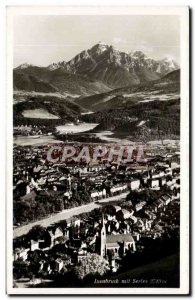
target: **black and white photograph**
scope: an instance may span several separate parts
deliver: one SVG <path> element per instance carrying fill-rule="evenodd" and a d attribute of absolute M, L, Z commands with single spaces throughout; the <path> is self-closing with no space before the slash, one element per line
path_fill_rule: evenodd
<path fill-rule="evenodd" d="M 189 8 L 184 6 L 178 7 L 50 7 L 11 7 L 7 8 L 7 75 L 8 79 L 7 142 L 7 229 L 7 294 L 189 294 L 189 79 Z"/>

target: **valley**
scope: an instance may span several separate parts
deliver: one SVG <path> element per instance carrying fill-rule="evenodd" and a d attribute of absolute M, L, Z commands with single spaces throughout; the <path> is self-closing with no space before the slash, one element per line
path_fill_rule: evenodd
<path fill-rule="evenodd" d="M 179 135 L 180 111 L 180 71 L 177 64 L 168 60 L 156 61 L 150 59 L 139 51 L 128 54 L 122 53 L 109 46 L 98 44 L 90 49 L 79 54 L 69 62 L 56 63 L 46 67 L 38 67 L 25 64 L 14 69 L 14 126 L 24 125 L 43 126 L 48 129 L 46 133 L 51 132 L 56 140 L 84 141 L 90 138 L 94 142 L 103 141 L 114 142 L 145 142 L 164 139 L 178 139 Z M 104 71 L 105 65 L 107 72 Z"/>

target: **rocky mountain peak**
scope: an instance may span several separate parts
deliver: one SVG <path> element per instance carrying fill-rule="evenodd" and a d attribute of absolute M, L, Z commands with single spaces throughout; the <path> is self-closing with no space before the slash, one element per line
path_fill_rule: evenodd
<path fill-rule="evenodd" d="M 64 61 L 60 61 L 62 62 L 54 63 L 50 64 L 47 68 L 52 71 L 53 70 L 55 70 L 61 68 L 65 68 L 66 64 L 66 62 Z"/>
<path fill-rule="evenodd" d="M 58 63 L 54 63 L 48 66 L 49 71 L 57 70 L 58 69 L 70 74 L 75 74 L 89 79 L 103 84 L 110 89 L 122 87 L 159 79 L 168 73 L 173 71 L 179 68 L 178 64 L 174 60 L 169 58 L 158 60 L 153 59 L 145 55 L 145 53 L 138 50 L 128 53 L 118 50 L 111 45 L 106 44 L 102 42 L 99 42 L 90 48 L 79 53 L 68 62 L 63 61 Z M 24 66 L 20 66 L 20 68 L 28 68 L 29 64 L 24 64 Z"/>

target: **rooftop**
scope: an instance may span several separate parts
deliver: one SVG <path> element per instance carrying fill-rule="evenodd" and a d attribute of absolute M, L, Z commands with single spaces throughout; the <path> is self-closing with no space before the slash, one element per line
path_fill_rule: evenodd
<path fill-rule="evenodd" d="M 107 235 L 106 238 L 106 244 L 108 245 L 113 244 L 114 247 L 114 244 L 117 244 L 117 247 L 119 243 L 128 242 L 134 242 L 134 240 L 132 236 L 128 234 L 121 234 L 117 235 Z"/>

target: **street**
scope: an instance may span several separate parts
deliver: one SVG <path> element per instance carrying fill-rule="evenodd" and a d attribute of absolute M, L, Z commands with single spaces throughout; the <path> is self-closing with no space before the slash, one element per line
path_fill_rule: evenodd
<path fill-rule="evenodd" d="M 37 225 L 40 225 L 44 227 L 47 227 L 53 223 L 54 223 L 58 222 L 62 220 L 69 219 L 70 217 L 78 215 L 82 213 L 91 211 L 96 208 L 100 207 L 100 204 L 106 202 L 118 201 L 119 200 L 126 197 L 129 192 L 125 192 L 125 193 L 111 197 L 101 200 L 99 200 L 97 204 L 93 202 L 86 205 L 81 206 L 69 209 L 66 209 L 60 212 L 38 221 L 30 223 L 26 225 L 20 226 L 16 228 L 13 229 L 13 238 L 16 238 L 23 235 L 27 234 L 29 230 L 33 227 Z"/>

